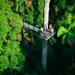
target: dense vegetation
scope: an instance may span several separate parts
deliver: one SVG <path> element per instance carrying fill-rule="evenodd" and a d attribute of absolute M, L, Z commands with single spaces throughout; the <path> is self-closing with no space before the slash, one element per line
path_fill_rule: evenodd
<path fill-rule="evenodd" d="M 36 25 L 34 26 L 38 25 L 38 27 L 41 27 L 43 24 L 43 19 L 44 5 L 44 0 L 31 0 L 32 2 L 32 3 L 31 7 L 27 8 L 25 5 L 25 13 L 24 11 L 25 15 L 24 21 L 25 19 L 25 21 L 30 23 L 31 24 Z"/>
<path fill-rule="evenodd" d="M 44 0 L 31 0 L 32 2 L 32 3 L 31 7 L 27 7 L 25 1 L 27 0 L 0 0 L 0 74 L 3 75 L 17 75 L 21 74 L 26 75 L 44 75 L 42 72 L 41 64 L 40 63 L 41 59 L 42 41 L 41 39 L 34 35 L 27 32 L 25 34 L 24 31 L 22 29 L 23 24 L 23 20 L 29 23 L 39 27 L 43 26 L 43 16 L 44 10 L 43 12 L 44 6 Z M 51 23 L 54 27 L 55 31 L 55 35 L 48 41 L 48 53 L 47 74 L 50 75 L 74 75 L 75 73 L 75 37 L 75 0 L 52 0 L 51 3 L 50 8 L 49 19 L 49 23 Z"/>
<path fill-rule="evenodd" d="M 12 12 L 11 7 L 10 3 L 11 5 L 11 3 L 4 0 L 0 0 L 0 73 L 5 71 L 6 69 L 8 72 L 8 68 L 11 72 L 14 70 L 20 71 L 23 67 L 25 65 L 23 65 L 25 60 L 25 56 L 23 55 L 23 51 L 21 47 L 20 48 L 21 34 L 19 34 L 21 31 L 22 25 L 22 21 L 21 17 L 17 14 Z"/>

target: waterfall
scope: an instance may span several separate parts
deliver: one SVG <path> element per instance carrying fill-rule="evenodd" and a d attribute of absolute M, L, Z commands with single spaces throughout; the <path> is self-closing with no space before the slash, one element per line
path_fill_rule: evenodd
<path fill-rule="evenodd" d="M 44 70 L 46 71 L 46 66 L 47 68 L 46 64 L 47 66 L 47 41 L 49 40 L 44 40 L 43 38 L 42 43 L 42 52 L 41 63 Z"/>

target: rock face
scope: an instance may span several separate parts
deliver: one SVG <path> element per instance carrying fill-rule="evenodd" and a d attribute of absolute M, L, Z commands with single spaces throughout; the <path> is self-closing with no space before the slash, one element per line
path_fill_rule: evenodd
<path fill-rule="evenodd" d="M 30 30 L 31 33 L 36 35 L 41 38 L 47 40 L 51 38 L 54 34 L 54 29 L 53 28 L 49 28 L 45 30 L 44 29 L 42 26 L 40 29 L 36 27 L 25 22 L 23 22 L 23 27 L 28 30 L 29 30 L 28 33 Z"/>

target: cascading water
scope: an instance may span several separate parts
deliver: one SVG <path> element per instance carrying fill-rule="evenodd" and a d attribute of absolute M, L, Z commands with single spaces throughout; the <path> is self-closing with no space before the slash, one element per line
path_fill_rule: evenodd
<path fill-rule="evenodd" d="M 48 28 L 49 12 L 50 10 L 49 9 L 50 7 L 49 7 L 49 4 L 50 4 L 51 0 L 45 0 L 45 7 L 44 7 L 44 27 L 42 28 L 42 30 L 36 27 L 33 26 L 24 22 L 24 27 L 30 30 L 29 31 L 31 31 L 32 33 L 35 33 L 36 35 L 39 36 L 40 38 L 42 38 L 42 57 L 41 57 L 41 63 L 43 68 L 45 72 L 47 67 L 47 43 L 49 38 L 50 39 L 54 35 L 54 31 L 53 28 L 51 28 L 51 25 L 50 28 Z M 35 21 L 35 20 L 34 20 Z M 36 22 L 35 23 L 36 23 Z"/>
<path fill-rule="evenodd" d="M 43 38 L 42 43 L 42 52 L 41 63 L 44 70 L 46 71 L 47 59 L 47 44 L 48 40 L 44 40 Z"/>

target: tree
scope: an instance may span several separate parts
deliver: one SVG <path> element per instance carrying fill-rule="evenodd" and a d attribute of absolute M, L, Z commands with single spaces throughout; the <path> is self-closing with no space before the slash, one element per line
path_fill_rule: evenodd
<path fill-rule="evenodd" d="M 75 36 L 75 30 L 74 32 L 75 26 L 75 19 L 74 21 L 75 13 L 74 15 L 75 9 L 75 1 L 73 0 L 70 1 L 66 0 L 52 0 L 51 3 L 50 19 L 49 22 L 53 24 L 55 28 L 56 34 L 54 37 L 56 41 L 54 44 L 53 46 L 52 44 L 53 51 L 54 53 L 52 55 L 54 54 L 54 57 L 49 58 L 50 63 L 51 63 L 49 67 L 52 67 L 50 68 L 49 68 L 53 73 L 52 72 L 51 72 L 53 75 L 56 75 L 56 74 L 59 75 L 70 75 L 75 73 L 73 70 L 75 69 L 74 62 L 75 64 L 75 55 L 74 57 L 75 52 L 74 50 L 75 46 L 74 48 L 75 42 L 75 38 L 74 40 Z M 63 67 L 62 68 L 61 70 L 59 66 Z M 50 61 L 54 60 L 53 61 L 53 62 Z M 53 63 L 53 66 L 52 65 Z M 53 70 L 52 69 L 53 67 Z M 54 74 L 54 73 L 55 72 L 55 74 Z"/>
<path fill-rule="evenodd" d="M 22 26 L 22 20 L 20 16 L 18 14 L 14 13 L 13 12 L 11 9 L 11 4 L 8 4 L 10 3 L 6 0 L 0 0 L 0 72 L 4 72 L 3 71 L 8 69 L 12 70 L 17 69 L 19 72 L 23 67 L 23 66 L 25 59 L 25 55 L 23 55 L 22 51 L 23 53 L 23 51 L 21 47 L 20 48 L 21 34 L 17 34 L 21 32 Z"/>

